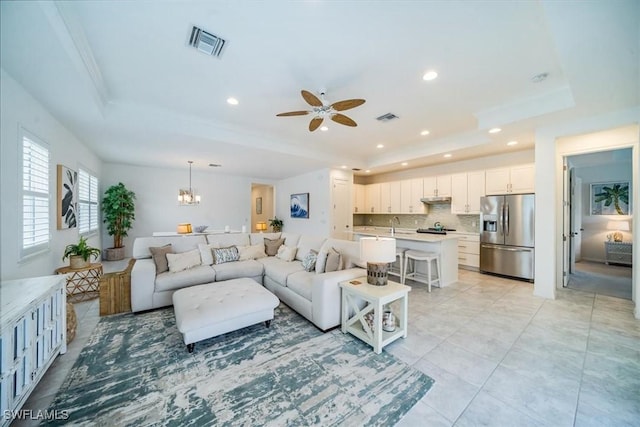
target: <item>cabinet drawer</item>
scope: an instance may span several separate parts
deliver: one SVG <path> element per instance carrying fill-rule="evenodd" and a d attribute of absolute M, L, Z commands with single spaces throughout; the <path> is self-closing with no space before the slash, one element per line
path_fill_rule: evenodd
<path fill-rule="evenodd" d="M 479 255 L 477 254 L 459 253 L 458 256 L 458 264 L 460 265 L 472 267 L 479 268 Z"/>
<path fill-rule="evenodd" d="M 461 253 L 472 254 L 479 255 L 479 242 L 463 241 L 459 241 L 458 244 L 458 252 Z"/>

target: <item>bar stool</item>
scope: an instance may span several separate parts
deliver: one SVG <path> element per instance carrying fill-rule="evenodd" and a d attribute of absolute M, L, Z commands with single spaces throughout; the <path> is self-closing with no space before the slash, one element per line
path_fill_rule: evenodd
<path fill-rule="evenodd" d="M 427 284 L 428 286 L 428 291 L 431 292 L 432 283 L 437 282 L 440 287 L 441 270 L 440 255 L 432 252 L 425 252 L 414 250 L 407 250 L 404 254 L 404 264 L 402 282 L 403 285 L 408 277 L 409 278 L 415 281 Z M 417 272 L 417 262 L 427 262 L 427 274 L 425 275 Z M 436 278 L 432 278 L 432 272 L 431 270 L 433 261 L 435 261 L 436 267 Z M 411 272 L 408 272 L 409 262 L 412 259 L 412 268 Z"/>
<path fill-rule="evenodd" d="M 396 257 L 398 264 L 398 269 L 394 268 L 395 262 L 390 264 L 390 268 L 389 269 L 388 274 L 398 276 L 399 280 L 402 281 L 404 268 L 404 255 L 408 248 L 396 247 Z"/>

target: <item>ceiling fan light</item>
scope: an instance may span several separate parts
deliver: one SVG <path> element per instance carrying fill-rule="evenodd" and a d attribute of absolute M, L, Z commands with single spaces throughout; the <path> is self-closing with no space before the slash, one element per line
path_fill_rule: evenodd
<path fill-rule="evenodd" d="M 430 134 L 430 131 L 428 130 L 425 130 L 421 131 L 420 135 L 422 136 L 426 136 Z"/>

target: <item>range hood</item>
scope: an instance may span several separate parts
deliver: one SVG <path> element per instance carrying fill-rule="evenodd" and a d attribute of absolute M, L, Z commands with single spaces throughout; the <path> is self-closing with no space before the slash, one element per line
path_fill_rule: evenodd
<path fill-rule="evenodd" d="M 420 201 L 426 204 L 450 204 L 451 202 L 451 197 L 449 196 L 428 196 L 430 197 L 425 197 L 420 199 Z"/>

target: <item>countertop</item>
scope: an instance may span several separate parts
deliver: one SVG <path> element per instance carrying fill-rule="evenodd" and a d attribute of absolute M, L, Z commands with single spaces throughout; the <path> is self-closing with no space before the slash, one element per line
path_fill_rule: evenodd
<path fill-rule="evenodd" d="M 418 233 L 414 230 L 404 229 L 396 229 L 394 236 L 390 232 L 390 227 L 354 227 L 352 234 L 386 237 L 393 237 L 399 240 L 404 240 L 428 242 L 440 242 L 446 240 L 456 240 L 459 238 L 459 234 L 474 234 L 472 233 L 463 233 L 455 234 L 458 232 L 449 232 L 445 235 L 422 233 Z"/>

